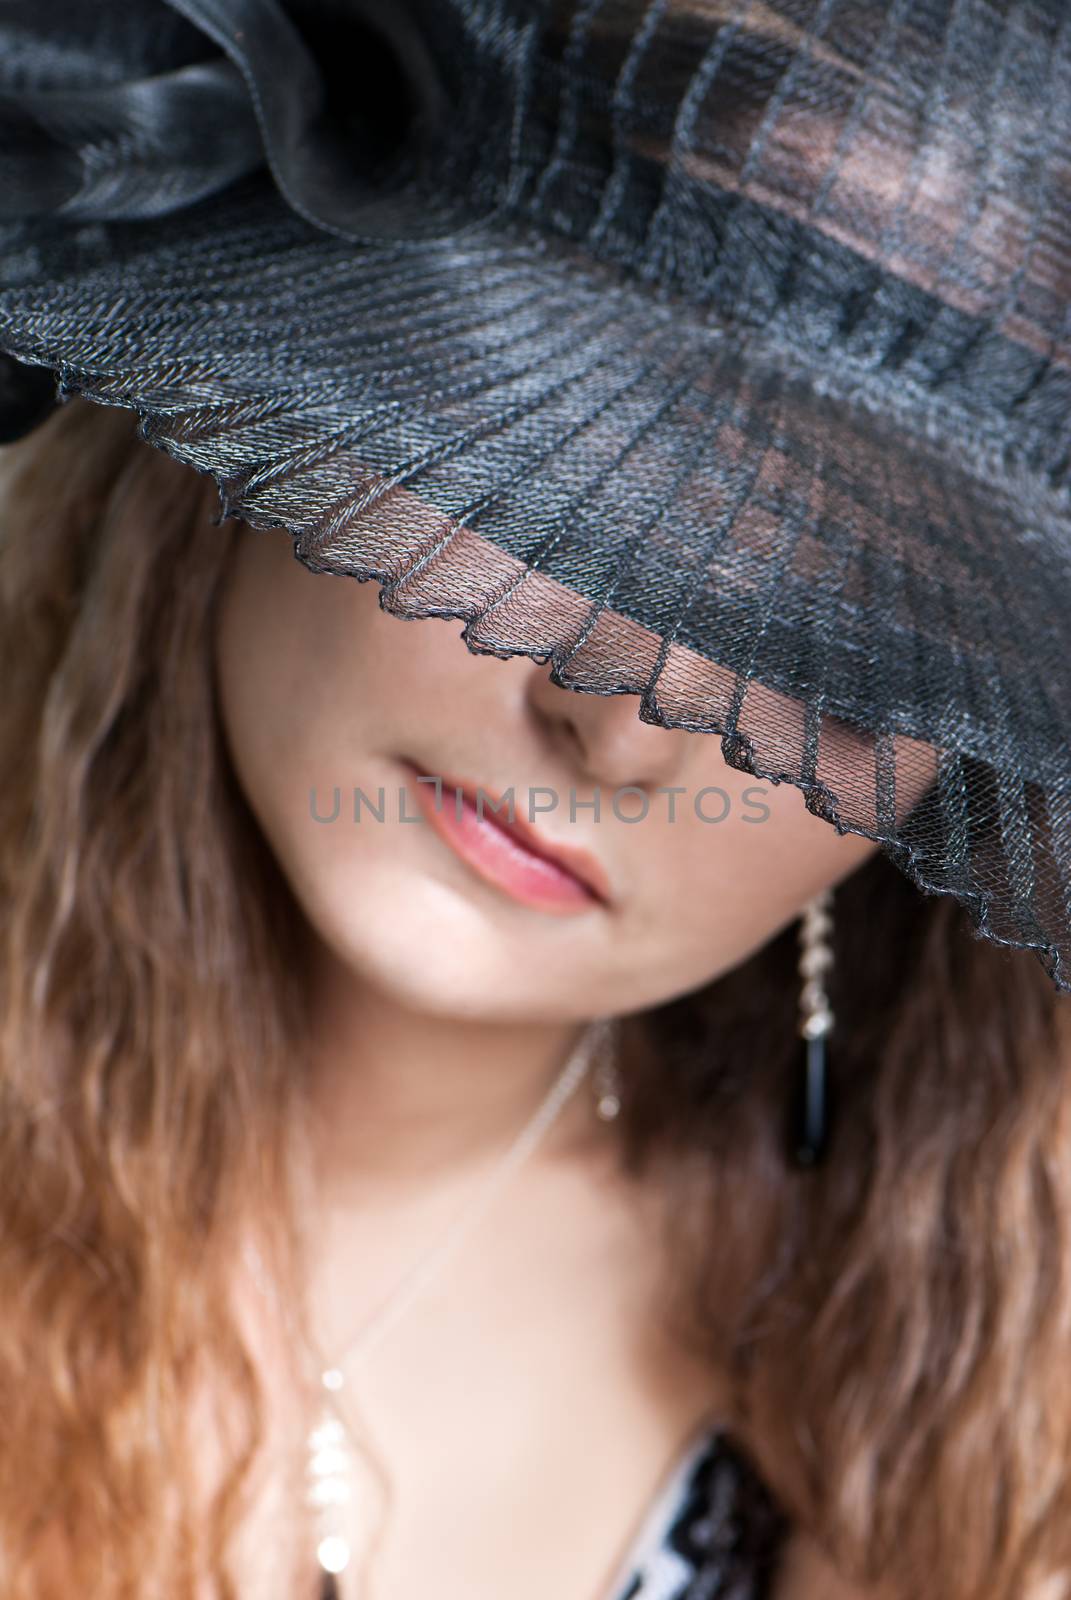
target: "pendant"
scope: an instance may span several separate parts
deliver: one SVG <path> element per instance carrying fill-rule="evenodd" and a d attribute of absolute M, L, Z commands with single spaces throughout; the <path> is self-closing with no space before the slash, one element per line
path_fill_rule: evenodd
<path fill-rule="evenodd" d="M 316 1512 L 317 1536 L 316 1554 L 321 1574 L 319 1600 L 341 1600 L 339 1577 L 349 1564 L 352 1554 L 345 1513 L 352 1500 L 353 1474 L 345 1427 L 326 1402 L 308 1436 L 307 1502 Z M 320 1379 L 327 1390 L 339 1390 L 343 1376 L 335 1369 L 327 1369 Z"/>

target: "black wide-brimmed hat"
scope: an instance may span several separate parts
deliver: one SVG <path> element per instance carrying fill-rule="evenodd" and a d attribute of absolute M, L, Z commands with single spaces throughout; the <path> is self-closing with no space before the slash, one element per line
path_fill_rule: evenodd
<path fill-rule="evenodd" d="M 982 937 L 1036 952 L 1058 988 L 1071 991 L 1071 9 L 1066 0 L 219 0 L 8 0 L 0 14 L 0 338 L 4 437 L 15 439 L 70 393 L 135 410 L 144 439 L 216 480 L 222 518 L 288 529 L 307 568 L 380 581 L 380 604 L 398 616 L 463 618 L 469 650 L 552 661 L 553 681 L 583 692 L 640 694 L 644 721 L 716 734 L 732 767 L 801 788 L 813 813 L 879 843 L 921 890 L 956 896 Z"/>

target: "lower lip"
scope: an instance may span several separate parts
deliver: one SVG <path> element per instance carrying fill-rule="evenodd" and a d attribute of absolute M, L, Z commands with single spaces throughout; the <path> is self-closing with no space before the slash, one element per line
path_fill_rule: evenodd
<path fill-rule="evenodd" d="M 519 902 L 545 911 L 568 915 L 593 909 L 602 903 L 591 890 L 566 870 L 526 849 L 492 821 L 478 815 L 474 804 L 462 793 L 458 807 L 458 792 L 445 781 L 441 786 L 441 806 L 436 810 L 436 785 L 416 782 L 417 769 L 406 761 L 406 770 L 413 775 L 418 805 L 433 829 L 478 875 Z"/>

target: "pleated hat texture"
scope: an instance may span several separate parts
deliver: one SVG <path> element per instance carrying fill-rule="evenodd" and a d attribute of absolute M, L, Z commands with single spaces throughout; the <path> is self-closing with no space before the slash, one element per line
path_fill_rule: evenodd
<path fill-rule="evenodd" d="M 760 779 L 799 786 L 810 810 L 840 830 L 873 838 L 922 891 L 958 898 L 977 937 L 1036 953 L 1059 990 L 1071 991 L 1071 317 L 1071 7 L 1063 0 L 101 0 L 6 0 L 0 21 L 0 419 L 10 441 L 73 393 L 135 410 L 143 438 L 216 481 L 223 518 L 287 529 L 306 568 L 379 582 L 381 606 L 400 617 L 458 617 L 470 651 L 551 662 L 554 682 L 585 693 L 638 695 L 644 721 L 718 735 L 727 763 Z"/>

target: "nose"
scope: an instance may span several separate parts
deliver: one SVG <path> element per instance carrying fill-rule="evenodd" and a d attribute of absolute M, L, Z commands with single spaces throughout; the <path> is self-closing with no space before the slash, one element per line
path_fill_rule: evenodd
<path fill-rule="evenodd" d="M 545 742 L 583 778 L 596 786 L 615 788 L 636 787 L 650 793 L 677 780 L 687 760 L 690 741 L 700 736 L 684 730 L 664 728 L 639 720 L 639 694 L 604 695 L 567 689 L 551 682 L 550 667 L 534 666 L 526 691 L 527 707 Z"/>

